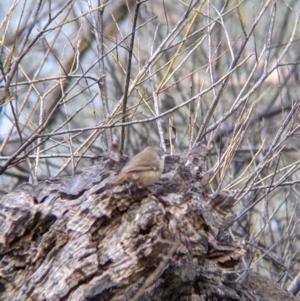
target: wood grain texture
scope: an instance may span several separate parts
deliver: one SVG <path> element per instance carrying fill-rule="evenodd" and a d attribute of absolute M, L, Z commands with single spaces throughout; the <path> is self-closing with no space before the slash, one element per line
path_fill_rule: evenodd
<path fill-rule="evenodd" d="M 115 301 L 128 300 L 258 300 L 296 300 L 295 298 L 266 279 L 251 273 L 241 278 L 233 269 L 244 253 L 244 244 L 242 240 L 233 240 L 229 234 L 226 226 L 230 223 L 230 217 L 225 217 L 235 201 L 229 192 L 221 192 L 215 195 L 210 195 L 207 173 L 203 173 L 204 162 L 209 149 L 198 145 L 191 153 L 166 158 L 164 173 L 154 187 L 155 194 L 132 185 L 115 186 L 108 183 L 107 179 L 124 165 L 114 162 L 107 156 L 102 156 L 98 162 L 81 174 L 72 178 L 60 178 L 44 180 L 37 185 L 23 185 L 0 199 L 0 300 L 13 300 L 17 301 L 44 300 L 58 301 L 109 300 Z"/>

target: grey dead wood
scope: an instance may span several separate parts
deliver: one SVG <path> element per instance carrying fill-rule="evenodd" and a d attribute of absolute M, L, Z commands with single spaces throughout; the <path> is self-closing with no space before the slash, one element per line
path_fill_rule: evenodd
<path fill-rule="evenodd" d="M 102 300 L 122 301 L 129 300 L 189 300 L 193 301 L 216 300 L 232 300 L 267 301 L 296 300 L 293 296 L 263 277 L 252 272 L 242 276 L 235 272 L 234 268 L 244 254 L 244 240 L 231 238 L 227 229 L 233 219 L 226 216 L 235 201 L 229 192 L 221 192 L 212 196 L 209 187 L 210 172 L 203 172 L 205 159 L 210 149 L 203 146 L 196 146 L 192 151 L 181 156 L 170 156 L 166 158 L 165 170 L 159 181 L 150 189 L 138 189 L 133 185 L 127 183 L 117 186 L 109 184 L 108 178 L 116 173 L 127 160 L 121 158 L 120 162 L 115 162 L 104 154 L 89 168 L 81 174 L 71 178 L 60 178 L 44 180 L 37 185 L 23 185 L 12 192 L 1 196 L 0 203 L 0 300 L 27 301 L 35 300 L 65 301 Z"/>

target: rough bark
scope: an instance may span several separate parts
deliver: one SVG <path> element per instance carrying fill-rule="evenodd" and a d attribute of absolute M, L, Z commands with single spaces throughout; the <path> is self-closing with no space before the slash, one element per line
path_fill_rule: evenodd
<path fill-rule="evenodd" d="M 229 193 L 224 191 L 211 196 L 208 183 L 211 176 L 210 172 L 203 173 L 203 165 L 209 149 L 198 145 L 188 154 L 167 157 L 164 172 L 160 179 L 151 189 L 139 189 L 129 183 L 116 186 L 108 183 L 108 178 L 121 168 L 126 160 L 122 159 L 119 163 L 110 159 L 109 155 L 104 155 L 91 167 L 83 173 L 72 178 L 60 178 L 44 180 L 37 185 L 23 185 L 0 199 L 0 300 L 52 300 L 82 300 L 159 300 L 256 300 L 263 301 L 296 300 L 293 296 L 259 275 L 250 272 L 240 276 L 234 269 L 244 252 L 244 244 L 242 240 L 233 239 L 228 231 L 232 218 L 225 216 L 236 200 Z"/>

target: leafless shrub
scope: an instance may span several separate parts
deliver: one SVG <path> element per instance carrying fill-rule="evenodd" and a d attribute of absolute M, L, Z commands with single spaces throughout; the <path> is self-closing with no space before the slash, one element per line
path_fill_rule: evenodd
<path fill-rule="evenodd" d="M 299 251 L 298 235 L 299 195 L 298 187 L 299 179 L 298 131 L 299 125 L 299 7 L 298 1 L 187 1 L 105 1 L 98 4 L 94 1 L 38 1 L 8 1 L 1 13 L 1 102 L 2 106 L 1 125 L 1 158 L 2 187 L 9 189 L 24 181 L 36 182 L 45 177 L 79 173 L 89 164 L 88 160 L 109 149 L 113 133 L 119 136 L 121 148 L 131 155 L 150 143 L 168 144 L 172 153 L 180 152 L 199 142 L 214 146 L 207 169 L 212 171 L 211 191 L 234 190 L 237 201 L 235 209 L 237 229 L 235 235 L 246 237 L 250 251 L 243 269 L 253 268 L 267 274 L 284 284 L 290 281 L 297 275 Z"/>

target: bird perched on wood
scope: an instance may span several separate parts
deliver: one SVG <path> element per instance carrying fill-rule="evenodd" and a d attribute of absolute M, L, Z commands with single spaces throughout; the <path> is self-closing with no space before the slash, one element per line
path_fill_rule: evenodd
<path fill-rule="evenodd" d="M 120 184 L 127 180 L 131 181 L 135 184 L 140 188 L 147 187 L 155 183 L 159 178 L 163 171 L 164 167 L 164 162 L 165 152 L 159 147 L 148 146 L 144 150 L 133 157 L 122 169 L 118 175 L 112 177 L 109 181 L 109 183 L 116 184 Z"/>

